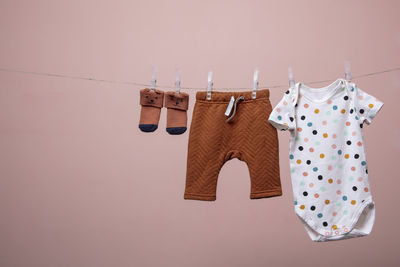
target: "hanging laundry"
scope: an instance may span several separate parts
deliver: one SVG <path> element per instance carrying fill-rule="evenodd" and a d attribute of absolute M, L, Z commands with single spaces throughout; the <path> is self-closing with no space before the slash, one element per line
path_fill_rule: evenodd
<path fill-rule="evenodd" d="M 329 86 L 317 89 L 308 87 L 302 83 L 297 83 L 295 87 L 289 89 L 270 115 L 269 121 L 279 130 L 290 130 L 290 164 L 295 210 L 312 241 L 324 241 L 337 240 L 368 235 L 371 231 L 374 223 L 375 213 L 375 207 L 370 190 L 362 128 L 365 123 L 370 124 L 383 105 L 381 101 L 359 89 L 355 84 L 339 78 Z"/>
<path fill-rule="evenodd" d="M 140 130 L 144 132 L 154 132 L 158 127 L 161 110 L 163 106 L 164 98 L 164 92 L 160 90 L 147 88 L 140 91 L 140 102 L 141 108 L 139 126 Z"/>
<path fill-rule="evenodd" d="M 170 91 L 165 93 L 165 105 L 164 105 L 167 109 L 167 125 L 166 130 L 169 134 L 174 135 L 178 135 L 182 134 L 186 131 L 187 127 L 187 112 L 189 104 L 189 94 L 182 92 L 178 93 Z"/>
<path fill-rule="evenodd" d="M 244 92 L 197 92 L 195 105 L 190 130 L 188 151 L 186 185 L 184 199 L 203 200 L 211 201 L 216 199 L 216 191 L 218 175 L 225 162 L 234 158 L 247 162 L 250 174 L 251 186 L 250 199 L 273 197 L 282 195 L 279 168 L 279 153 L 277 132 L 275 128 L 268 123 L 268 116 L 272 109 L 269 99 L 269 90 L 258 90 L 255 97 L 252 91 Z M 237 100 L 233 109 L 228 112 L 230 116 L 228 120 L 225 113 L 232 98 Z"/>

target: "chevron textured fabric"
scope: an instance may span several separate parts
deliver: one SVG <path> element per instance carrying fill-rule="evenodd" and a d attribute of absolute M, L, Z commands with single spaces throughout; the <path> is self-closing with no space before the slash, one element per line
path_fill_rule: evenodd
<path fill-rule="evenodd" d="M 269 99 L 269 90 L 258 90 L 256 99 L 251 99 L 251 92 L 212 92 L 211 100 L 206 100 L 206 92 L 197 92 L 196 99 L 190 130 L 188 150 L 186 185 L 184 199 L 205 200 L 211 201 L 216 199 L 216 191 L 218 175 L 224 163 L 229 160 L 235 158 L 246 162 L 249 169 L 251 184 L 250 198 L 253 199 L 270 197 L 282 195 L 279 171 L 279 155 L 277 131 L 267 120 L 272 109 Z M 227 118 L 224 114 L 232 95 L 236 99 L 243 96 L 245 100 L 238 102 L 236 113 L 231 121 L 226 122 Z"/>

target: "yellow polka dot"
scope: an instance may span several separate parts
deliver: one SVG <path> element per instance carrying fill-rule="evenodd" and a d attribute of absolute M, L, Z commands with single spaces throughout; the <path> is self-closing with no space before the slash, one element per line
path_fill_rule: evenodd
<path fill-rule="evenodd" d="M 349 154 L 345 154 L 346 155 L 344 156 L 347 160 L 349 158 Z"/>
<path fill-rule="evenodd" d="M 317 115 L 319 113 L 319 109 L 315 109 L 314 111 Z"/>
<path fill-rule="evenodd" d="M 369 108 L 373 108 L 375 106 L 373 104 L 369 104 L 368 106 Z"/>
<path fill-rule="evenodd" d="M 305 205 L 301 205 L 300 208 L 300 209 L 304 210 L 302 209 L 305 209 Z"/>
<path fill-rule="evenodd" d="M 333 225 L 332 228 L 335 230 L 338 228 L 337 225 Z"/>
<path fill-rule="evenodd" d="M 320 157 L 321 159 L 325 157 L 325 155 L 324 154 L 320 154 Z"/>
<path fill-rule="evenodd" d="M 333 179 L 329 179 L 328 181 L 331 185 L 333 183 Z"/>
<path fill-rule="evenodd" d="M 329 204 L 330 202 L 330 200 L 326 199 L 325 202 L 325 204 Z"/>
<path fill-rule="evenodd" d="M 342 109 L 341 112 L 343 114 L 345 114 L 346 110 L 344 109 Z"/>
<path fill-rule="evenodd" d="M 327 138 L 328 136 L 327 132 L 326 134 L 325 132 L 323 135 L 324 138 Z"/>
<path fill-rule="evenodd" d="M 288 124 L 286 123 L 284 123 L 282 124 L 288 126 Z"/>
<path fill-rule="evenodd" d="M 355 199 L 354 201 L 353 199 L 351 202 L 352 205 L 355 205 L 356 203 Z"/>
<path fill-rule="evenodd" d="M 297 162 L 297 164 L 301 164 L 301 160 L 299 159 L 295 162 Z"/>

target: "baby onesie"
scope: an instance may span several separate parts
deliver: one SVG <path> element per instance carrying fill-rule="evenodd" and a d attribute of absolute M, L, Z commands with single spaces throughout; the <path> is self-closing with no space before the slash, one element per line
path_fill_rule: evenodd
<path fill-rule="evenodd" d="M 330 85 L 323 88 L 312 88 L 300 83 L 286 92 L 283 98 L 274 109 L 269 118 L 270 123 L 278 129 L 290 131 L 290 163 L 295 210 L 304 225 L 307 232 L 313 241 L 328 241 L 368 235 L 371 232 L 375 217 L 375 206 L 371 194 L 368 179 L 368 174 L 362 130 L 364 123 L 369 124 L 384 104 L 380 101 L 358 88 L 354 83 L 350 83 L 343 79 L 339 79 Z"/>

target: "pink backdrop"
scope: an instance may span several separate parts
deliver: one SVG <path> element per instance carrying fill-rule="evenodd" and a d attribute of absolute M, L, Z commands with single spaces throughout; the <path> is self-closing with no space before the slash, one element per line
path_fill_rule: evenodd
<path fill-rule="evenodd" d="M 398 242 L 400 238 L 398 197 L 400 185 L 396 168 L 399 163 L 400 145 L 396 140 L 400 135 L 397 100 L 400 96 L 400 71 L 355 80 L 361 88 L 385 102 L 385 107 L 365 132 L 372 192 L 377 205 L 377 217 L 373 232 L 369 237 L 329 243 L 312 243 L 294 212 L 288 158 L 288 133 L 280 133 L 281 175 L 284 193 L 280 198 L 249 200 L 250 181 L 246 164 L 235 159 L 227 163 L 220 172 L 216 202 L 206 202 L 183 200 L 188 135 L 170 136 L 165 132 L 166 112 L 162 111 L 159 130 L 150 135 L 138 131 L 140 87 L 34 75 L 0 72 L 0 266 L 283 266 L 399 266 Z M 250 87 L 254 67 L 259 66 L 261 85 L 287 84 L 287 66 L 292 65 L 296 79 L 303 81 L 333 79 L 343 76 L 343 60 L 350 57 L 354 75 L 400 66 L 400 1 L 166 1 L 33 1 L 1 0 L 0 5 L 0 67 L 112 80 L 148 83 L 153 65 L 159 66 L 158 84 L 173 85 L 175 68 L 182 67 L 182 86 L 205 87 L 209 67 L 215 71 L 215 87 Z M 285 87 L 271 90 L 273 106 L 282 97 Z M 190 117 L 193 106 L 195 91 L 191 91 Z"/>

